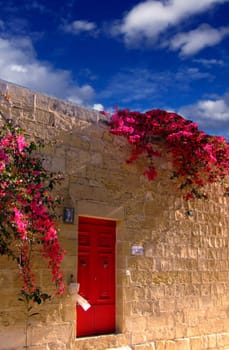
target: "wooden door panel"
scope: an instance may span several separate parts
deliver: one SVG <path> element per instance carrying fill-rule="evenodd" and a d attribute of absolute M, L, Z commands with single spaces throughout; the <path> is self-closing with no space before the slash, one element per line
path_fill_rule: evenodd
<path fill-rule="evenodd" d="M 77 306 L 77 336 L 81 337 L 83 336 L 87 336 L 94 335 L 95 333 L 94 314 L 94 310 L 93 308 L 89 308 L 86 312 L 83 310 L 81 306 Z"/>
<path fill-rule="evenodd" d="M 79 217 L 78 247 L 78 282 L 80 286 L 79 294 L 86 298 L 91 305 L 90 309 L 86 311 L 77 306 L 77 335 L 82 336 L 98 334 L 105 334 L 114 332 L 115 328 L 115 226 L 115 222 L 113 221 L 88 218 L 84 217 Z"/>
<path fill-rule="evenodd" d="M 90 248 L 91 244 L 91 238 L 89 233 L 87 232 L 85 232 L 81 229 L 80 235 L 78 237 L 78 241 L 79 249 L 82 250 L 87 249 L 85 248 Z"/>
<path fill-rule="evenodd" d="M 115 332 L 115 305 L 113 304 L 107 305 L 97 305 L 94 307 L 95 327 L 95 334 L 106 334 Z"/>
<path fill-rule="evenodd" d="M 101 233 L 98 235 L 98 243 L 97 241 L 98 247 L 108 249 L 106 248 L 110 248 L 113 249 L 114 243 L 114 236 L 112 230 L 111 232 L 107 232 Z"/>
<path fill-rule="evenodd" d="M 97 274 L 99 277 L 100 281 L 101 282 L 97 284 L 98 289 L 97 290 L 97 299 L 96 304 L 103 303 L 114 303 L 115 299 L 115 280 L 113 275 L 114 267 L 114 258 L 112 253 L 108 252 L 109 253 L 103 253 L 103 252 L 98 254 L 98 258 L 97 263 L 98 261 L 97 270 Z"/>
<path fill-rule="evenodd" d="M 115 304 L 109 305 L 96 305 L 92 308 L 91 308 L 86 312 L 79 306 L 77 306 L 77 336 L 81 337 L 84 336 L 89 336 L 102 334 L 113 333 L 115 330 Z"/>
<path fill-rule="evenodd" d="M 90 251 L 85 251 L 87 252 L 79 252 L 78 255 L 78 281 L 80 281 L 80 283 L 79 294 L 88 300 L 89 304 L 92 300 L 93 294 L 91 289 L 92 285 L 91 275 L 93 271 L 92 270 Z"/>

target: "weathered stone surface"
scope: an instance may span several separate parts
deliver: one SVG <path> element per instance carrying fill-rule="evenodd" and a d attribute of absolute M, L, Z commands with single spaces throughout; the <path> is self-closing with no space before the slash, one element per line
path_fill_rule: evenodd
<path fill-rule="evenodd" d="M 223 196 L 219 185 L 208 186 L 209 199 L 205 201 L 197 200 L 190 203 L 184 202 L 177 190 L 177 185 L 169 180 L 171 173 L 171 160 L 166 156 L 158 161 L 160 177 L 153 183 L 148 183 L 142 175 L 143 159 L 133 165 L 125 164 L 129 154 L 129 148 L 124 139 L 112 136 L 104 122 L 104 117 L 95 112 L 73 104 L 35 93 L 23 88 L 0 81 L 0 90 L 4 92 L 8 88 L 12 101 L 12 107 L 3 106 L 3 110 L 10 115 L 16 117 L 17 121 L 25 130 L 28 137 L 36 137 L 51 142 L 45 149 L 44 165 L 51 170 L 64 171 L 65 179 L 59 191 L 64 197 L 64 205 L 75 207 L 75 219 L 72 225 L 62 223 L 62 207 L 60 211 L 60 238 L 67 255 L 62 265 L 66 284 L 72 274 L 77 281 L 77 228 L 79 215 L 107 218 L 117 220 L 117 251 L 116 262 L 117 288 L 116 292 L 117 302 L 117 334 L 75 339 L 76 316 L 74 299 L 67 295 L 60 299 L 54 299 L 41 308 L 41 313 L 31 322 L 30 333 L 30 348 L 34 350 L 103 350 L 107 349 L 186 350 L 229 350 L 229 257 L 228 253 L 229 241 L 228 231 L 229 209 L 229 199 Z M 0 256 L 0 350 L 22 350 L 24 335 L 23 330 L 24 320 L 22 305 L 18 302 L 16 293 L 21 289 L 21 282 L 13 263 Z M 50 274 L 47 270 L 47 265 L 35 254 L 34 264 L 38 283 L 52 293 Z M 132 256 L 131 245 L 141 245 L 144 249 L 143 256 Z M 186 214 L 191 210 L 193 215 Z"/>

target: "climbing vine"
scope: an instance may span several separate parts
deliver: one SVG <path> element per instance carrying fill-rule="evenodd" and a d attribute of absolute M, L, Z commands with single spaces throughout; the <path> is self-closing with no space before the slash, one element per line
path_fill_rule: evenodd
<path fill-rule="evenodd" d="M 171 178 L 176 178 L 180 180 L 180 188 L 184 193 L 185 199 L 204 198 L 208 197 L 204 191 L 204 186 L 216 182 L 225 182 L 229 172 L 229 144 L 224 137 L 210 135 L 199 129 L 197 124 L 184 118 L 178 114 L 161 110 L 153 110 L 143 113 L 126 110 L 118 110 L 112 115 L 109 123 L 112 134 L 124 136 L 132 146 L 132 152 L 127 162 L 132 164 L 141 154 L 146 154 L 148 161 L 144 173 L 150 181 L 157 177 L 157 170 L 154 164 L 154 157 L 160 157 L 163 155 L 155 148 L 156 138 L 164 142 L 166 151 L 171 153 L 174 171 Z M 225 193 L 228 193 L 227 185 L 225 185 Z"/>
<path fill-rule="evenodd" d="M 61 176 L 50 172 L 45 169 L 42 164 L 42 159 L 39 155 L 39 150 L 42 145 L 38 143 L 26 141 L 23 131 L 12 122 L 14 121 L 6 119 L 1 112 L 0 133 L 0 255 L 4 255 L 13 259 L 16 263 L 23 282 L 22 294 L 25 294 L 36 302 L 38 297 L 36 291 L 40 290 L 36 284 L 35 276 L 32 265 L 32 259 L 34 254 L 39 254 L 48 261 L 48 266 L 51 270 L 52 274 L 52 279 L 55 285 L 56 292 L 61 295 L 64 291 L 64 282 L 60 267 L 61 262 L 64 256 L 64 251 L 61 247 L 58 238 L 55 213 L 56 206 L 59 202 L 59 198 L 54 198 L 52 194 L 53 187 L 61 181 Z M 8 96 L 1 94 L 1 98 L 8 100 Z"/>

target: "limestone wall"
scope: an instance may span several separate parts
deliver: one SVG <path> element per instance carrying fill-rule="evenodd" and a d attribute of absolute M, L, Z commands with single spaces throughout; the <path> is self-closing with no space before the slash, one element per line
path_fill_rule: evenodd
<path fill-rule="evenodd" d="M 75 339 L 75 327 L 76 317 L 74 300 L 68 295 L 60 299 L 55 299 L 48 303 L 41 309 L 40 316 L 33 320 L 30 329 L 30 349 L 36 350 L 109 349 L 196 350 L 229 350 L 229 267 L 228 244 L 228 199 L 222 196 L 220 186 L 212 185 L 209 189 L 209 199 L 186 203 L 180 197 L 176 184 L 170 182 L 171 166 L 168 158 L 157 161 L 160 174 L 157 181 L 149 184 L 142 174 L 143 160 L 134 165 L 126 165 L 125 160 L 128 156 L 129 147 L 125 140 L 111 135 L 106 124 L 106 119 L 97 113 L 78 106 L 35 93 L 20 87 L 0 82 L 0 89 L 3 93 L 7 86 L 12 99 L 12 106 L 8 111 L 26 131 L 29 137 L 41 138 L 47 141 L 56 141 L 46 148 L 45 163 L 48 168 L 65 173 L 65 179 L 60 191 L 64 197 L 63 206 L 71 206 L 75 208 L 75 224 L 64 224 L 60 216 L 60 239 L 67 252 L 63 265 L 65 280 L 69 282 L 71 273 L 77 281 L 77 225 L 78 215 L 107 218 L 117 220 L 117 253 L 116 304 L 117 334 L 111 335 Z M 15 295 L 20 287 L 20 282 L 15 266 L 0 256 L 0 350 L 18 350 L 23 348 L 23 310 Z M 45 286 L 51 289 L 50 278 L 45 265 L 38 263 L 37 270 L 41 287 Z M 134 244 L 144 247 L 143 255 L 131 255 L 131 248 Z"/>

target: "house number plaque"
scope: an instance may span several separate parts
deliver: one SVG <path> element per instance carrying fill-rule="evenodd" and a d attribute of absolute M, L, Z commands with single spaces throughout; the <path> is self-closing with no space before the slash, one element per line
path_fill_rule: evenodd
<path fill-rule="evenodd" d="M 141 246 L 133 245 L 131 248 L 131 254 L 134 255 L 142 255 L 144 254 L 144 250 L 143 246 Z"/>

